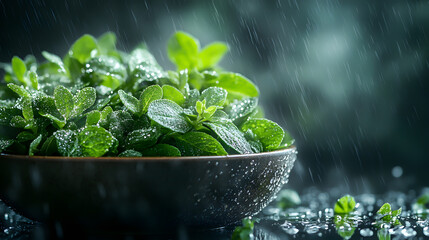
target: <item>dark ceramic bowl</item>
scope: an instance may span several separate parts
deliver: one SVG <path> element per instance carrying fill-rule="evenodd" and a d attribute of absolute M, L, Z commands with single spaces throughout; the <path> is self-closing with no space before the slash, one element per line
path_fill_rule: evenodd
<path fill-rule="evenodd" d="M 31 219 L 43 222 L 97 228 L 156 229 L 181 225 L 193 227 L 214 228 L 237 222 L 244 217 L 256 214 L 269 203 L 287 180 L 297 154 L 296 147 L 272 152 L 241 155 L 189 157 L 140 157 L 120 158 L 112 157 L 88 158 L 0 155 L 0 198 L 19 213 Z"/>

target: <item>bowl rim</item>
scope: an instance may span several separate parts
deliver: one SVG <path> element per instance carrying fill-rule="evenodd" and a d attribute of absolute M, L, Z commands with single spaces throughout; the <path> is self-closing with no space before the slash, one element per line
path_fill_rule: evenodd
<path fill-rule="evenodd" d="M 166 156 L 156 157 L 149 156 L 141 157 L 76 157 L 54 156 L 32 156 L 26 155 L 8 154 L 0 153 L 0 162 L 2 158 L 7 158 L 16 160 L 45 161 L 58 161 L 87 162 L 91 161 L 96 162 L 129 162 L 164 161 L 222 161 L 238 159 L 243 159 L 276 155 L 282 155 L 291 152 L 296 152 L 296 145 L 292 145 L 288 147 L 283 149 L 272 151 L 256 153 L 244 154 L 219 155 L 207 156 L 190 156 L 170 157 Z"/>

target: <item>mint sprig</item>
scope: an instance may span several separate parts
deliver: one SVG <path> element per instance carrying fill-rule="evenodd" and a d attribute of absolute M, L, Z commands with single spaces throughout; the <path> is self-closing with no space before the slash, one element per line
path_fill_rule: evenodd
<path fill-rule="evenodd" d="M 167 52 L 169 57 L 176 66 L 178 71 L 166 71 L 160 66 L 144 44 L 139 45 L 128 54 L 115 48 L 117 40 L 115 34 L 108 32 L 97 38 L 87 34 L 75 41 L 63 57 L 43 50 L 44 62 L 37 62 L 34 56 L 30 55 L 24 58 L 13 57 L 11 63 L 0 63 L 0 68 L 4 70 L 4 77 L 0 84 L 0 124 L 6 133 L 0 138 L 0 152 L 11 154 L 75 156 L 90 156 L 94 157 L 109 156 L 135 157 L 144 156 L 182 156 L 243 154 L 280 149 L 290 146 L 293 140 L 281 126 L 263 117 L 263 112 L 258 105 L 259 90 L 253 82 L 239 73 L 225 71 L 217 65 L 228 51 L 228 46 L 221 42 L 215 42 L 201 48 L 198 40 L 185 32 L 177 32 L 167 42 Z"/>

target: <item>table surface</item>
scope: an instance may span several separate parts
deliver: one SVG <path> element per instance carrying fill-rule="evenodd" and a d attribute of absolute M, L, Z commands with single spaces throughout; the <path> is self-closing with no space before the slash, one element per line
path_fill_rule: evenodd
<path fill-rule="evenodd" d="M 429 210 L 418 213 L 411 211 L 411 206 L 421 191 L 410 191 L 406 193 L 398 192 L 387 192 L 381 195 L 367 194 L 361 194 L 354 197 L 358 204 L 354 215 L 348 217 L 342 224 L 336 223 L 333 208 L 335 201 L 343 194 L 337 189 L 332 189 L 328 192 L 323 192 L 315 188 L 311 187 L 301 191 L 302 204 L 296 207 L 283 210 L 276 207 L 276 202 L 272 203 L 254 218 L 259 219 L 259 222 L 255 223 L 254 239 L 344 239 L 381 239 L 429 239 Z M 60 225 L 50 228 L 40 223 L 33 222 L 15 213 L 0 200 L 0 239 L 19 239 L 23 240 L 32 239 L 43 239 L 55 237 L 65 238 L 69 235 L 65 234 Z M 177 234 L 171 235 L 143 236 L 144 239 L 230 239 L 234 226 L 219 229 L 202 231 L 187 229 L 177 229 Z M 402 207 L 402 213 L 400 219 L 401 225 L 395 226 L 384 226 L 384 229 L 377 226 L 375 213 L 384 202 L 390 202 L 393 210 Z M 86 237 L 90 239 L 132 239 L 142 237 L 141 235 L 111 234 L 96 233 Z"/>

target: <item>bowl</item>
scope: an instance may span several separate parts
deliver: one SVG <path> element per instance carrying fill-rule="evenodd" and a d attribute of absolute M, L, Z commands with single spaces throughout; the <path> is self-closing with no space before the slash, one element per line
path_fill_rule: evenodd
<path fill-rule="evenodd" d="M 287 181 L 297 155 L 296 147 L 281 150 L 254 154 L 219 156 L 178 157 L 102 157 L 98 158 L 82 157 L 0 155 L 0 198 L 17 212 L 30 219 L 42 222 L 101 229 L 138 229 L 142 231 L 169 228 L 181 225 L 199 228 L 216 228 L 235 223 L 245 217 L 254 215 L 264 208 Z"/>

